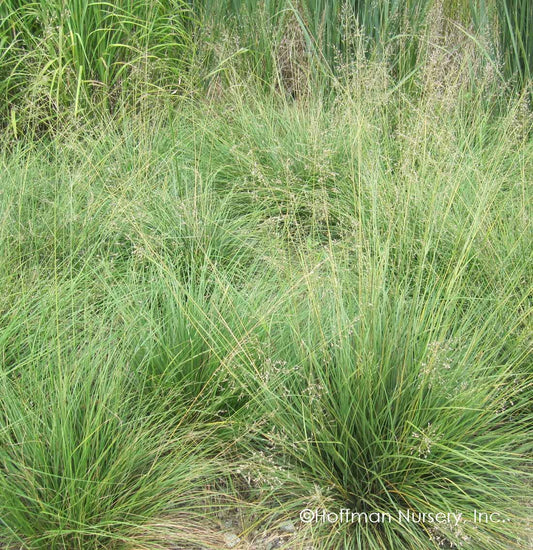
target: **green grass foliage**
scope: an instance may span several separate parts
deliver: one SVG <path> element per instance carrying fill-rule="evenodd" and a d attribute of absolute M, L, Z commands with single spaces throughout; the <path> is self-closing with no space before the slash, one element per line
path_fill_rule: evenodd
<path fill-rule="evenodd" d="M 470 550 L 521 550 L 531 545 L 531 355 L 533 120 L 530 103 L 531 51 L 529 2 L 236 2 L 27 2 L 8 0 L 0 4 L 0 471 L 0 548 L 10 550 L 188 550 L 192 549 L 389 550 L 451 548 Z M 390 517 L 390 521 L 323 522 L 321 514 L 345 511 Z M 399 512 L 413 514 L 461 514 L 460 522 L 399 521 Z M 316 521 L 301 521 L 300 512 L 319 511 Z M 473 521 L 479 512 L 497 519 Z"/>

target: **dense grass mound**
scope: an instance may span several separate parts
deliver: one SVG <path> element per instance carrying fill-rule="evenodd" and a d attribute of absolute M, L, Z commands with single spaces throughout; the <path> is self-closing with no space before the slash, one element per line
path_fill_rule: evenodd
<path fill-rule="evenodd" d="M 261 548 L 274 539 L 290 548 L 432 548 L 437 546 L 492 549 L 525 548 L 530 481 L 526 465 L 530 444 L 529 371 L 531 240 L 528 184 L 533 166 L 530 117 L 517 101 L 496 112 L 482 97 L 460 92 L 453 102 L 434 92 L 416 101 L 390 90 L 377 65 L 362 73 L 327 103 L 317 98 L 296 102 L 239 85 L 211 103 L 183 102 L 170 116 L 130 117 L 129 122 L 85 126 L 41 143 L 14 143 L 2 153 L 0 243 L 2 398 L 0 536 L 6 548 L 225 548 L 229 530 L 219 518 L 240 509 L 240 523 L 231 527 L 249 547 Z M 379 523 L 299 521 L 300 510 L 391 514 L 393 520 Z M 461 522 L 439 524 L 396 521 L 399 509 L 404 513 L 461 512 Z M 494 514 L 509 521 L 472 523 L 474 511 Z M 276 530 L 289 519 L 296 530 Z"/>

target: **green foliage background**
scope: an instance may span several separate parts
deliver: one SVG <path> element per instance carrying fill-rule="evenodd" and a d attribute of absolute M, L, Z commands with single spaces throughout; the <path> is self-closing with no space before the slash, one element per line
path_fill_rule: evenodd
<path fill-rule="evenodd" d="M 3 0 L 0 9 L 0 547 L 10 550 L 129 550 L 222 549 L 239 539 L 237 548 L 343 550 L 424 549 L 521 550 L 531 544 L 531 356 L 533 117 L 531 110 L 532 4 L 525 0 L 340 2 L 128 0 L 84 2 Z M 303 523 L 298 516 L 303 509 L 368 512 L 460 512 L 470 521 L 475 511 L 499 513 L 504 522 L 445 524 Z"/>

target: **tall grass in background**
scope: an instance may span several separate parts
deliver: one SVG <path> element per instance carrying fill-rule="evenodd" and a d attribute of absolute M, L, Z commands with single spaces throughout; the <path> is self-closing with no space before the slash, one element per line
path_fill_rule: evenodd
<path fill-rule="evenodd" d="M 339 67 L 354 61 L 357 56 L 388 58 L 400 79 L 414 70 L 422 55 L 419 50 L 428 12 L 432 5 L 432 1 L 386 2 L 371 2 L 307 0 L 297 1 L 277 0 L 258 3 L 249 1 L 214 2 L 208 1 L 190 2 L 202 14 L 201 18 L 216 32 L 231 31 L 233 36 L 252 58 L 252 69 L 267 82 L 275 82 L 280 72 L 291 79 L 305 67 L 328 77 L 336 73 Z M 294 83 L 289 83 L 289 91 L 293 92 Z M 308 78 L 310 74 L 301 74 L 300 78 Z"/>
<path fill-rule="evenodd" d="M 398 84 L 412 86 L 420 69 L 435 48 L 454 52 L 465 47 L 465 36 L 484 54 L 486 63 L 498 69 L 502 76 L 524 89 L 531 79 L 532 50 L 530 28 L 533 20 L 531 3 L 525 0 L 467 2 L 463 0 L 438 1 L 424 0 L 373 2 L 369 1 L 273 0 L 258 3 L 247 1 L 214 2 L 210 0 L 160 0 L 153 2 L 134 0 L 80 2 L 49 0 L 42 2 L 6 0 L 0 6 L 0 108 L 3 125 L 11 125 L 15 131 L 29 117 L 41 121 L 65 112 L 77 114 L 93 105 L 115 112 L 120 104 L 136 105 L 153 92 L 186 96 L 202 78 L 209 83 L 220 80 L 236 58 L 242 62 L 239 71 L 260 78 L 266 86 L 285 88 L 292 95 L 301 95 L 312 79 L 312 86 L 331 87 L 332 79 L 362 58 L 386 59 Z"/>
<path fill-rule="evenodd" d="M 533 72 L 533 45 L 531 35 L 531 29 L 533 25 L 533 6 L 531 2 L 520 0 L 506 0 L 499 2 L 492 0 L 482 0 L 478 2 L 451 1 L 444 3 L 445 11 L 452 19 L 462 23 L 468 31 L 469 27 L 476 31 L 479 35 L 490 38 L 493 45 L 485 43 L 484 47 L 491 52 L 494 61 L 500 65 L 504 77 L 520 88 L 531 86 L 531 79 Z"/>
<path fill-rule="evenodd" d="M 521 89 L 530 85 L 533 60 L 530 29 L 533 25 L 533 9 L 530 2 L 518 0 L 468 2 L 464 0 L 450 0 L 439 2 L 432 0 L 415 0 L 404 2 L 389 0 L 382 2 L 365 1 L 281 0 L 261 2 L 240 1 L 217 2 L 205 0 L 190 2 L 209 29 L 209 33 L 215 33 L 217 42 L 224 39 L 237 42 L 240 49 L 234 47 L 231 53 L 240 52 L 251 57 L 250 69 L 269 84 L 288 71 L 293 80 L 296 72 L 302 78 L 309 77 L 309 70 L 330 76 L 337 74 L 348 64 L 353 63 L 361 56 L 387 60 L 398 82 L 409 83 L 435 47 L 455 52 L 465 47 L 465 36 L 482 52 L 488 66 L 501 68 L 503 78 L 510 80 Z M 230 54 L 226 49 L 219 60 L 227 59 Z M 301 70 L 302 65 L 308 69 L 304 76 Z M 327 85 L 331 85 L 331 80 L 326 78 Z M 291 82 L 288 91 L 293 92 Z"/>
<path fill-rule="evenodd" d="M 187 69 L 191 34 L 187 29 L 190 14 L 182 0 L 119 0 L 112 2 L 94 1 L 88 2 L 47 0 L 40 2 L 5 0 L 0 4 L 0 91 L 2 116 L 16 126 L 18 118 L 24 122 L 25 111 L 35 111 L 34 118 L 44 120 L 48 114 L 56 114 L 68 108 L 76 114 L 90 106 L 101 105 L 108 110 L 120 101 L 135 105 L 135 98 L 162 88 L 177 91 Z"/>
<path fill-rule="evenodd" d="M 533 4 L 526 0 L 506 0 L 498 4 L 499 27 L 501 34 L 501 39 L 503 54 L 503 62 L 507 76 L 516 75 L 520 84 L 525 85 L 531 82 L 533 74 L 533 37 L 532 33 L 533 23 Z"/>

